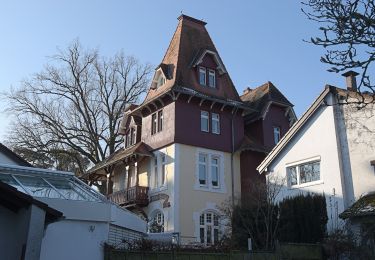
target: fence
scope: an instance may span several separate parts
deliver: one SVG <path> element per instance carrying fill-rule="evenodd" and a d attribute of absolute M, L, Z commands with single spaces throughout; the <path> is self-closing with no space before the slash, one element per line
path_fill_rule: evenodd
<path fill-rule="evenodd" d="M 253 253 L 243 252 L 215 253 L 189 252 L 184 251 L 162 252 L 148 252 L 130 251 L 111 249 L 106 249 L 105 254 L 105 260 L 292 260 L 296 259 L 303 260 L 323 260 L 322 249 L 320 245 L 308 244 L 281 244 L 275 252 L 251 252 Z"/>

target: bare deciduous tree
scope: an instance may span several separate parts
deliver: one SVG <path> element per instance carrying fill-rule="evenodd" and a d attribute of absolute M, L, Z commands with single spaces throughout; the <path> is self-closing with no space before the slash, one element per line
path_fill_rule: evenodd
<path fill-rule="evenodd" d="M 20 87 L 13 89 L 6 95 L 10 103 L 9 110 L 16 115 L 16 120 L 13 124 L 8 137 L 8 143 L 16 149 L 25 148 L 54 158 L 57 152 L 71 158 L 79 167 L 79 173 L 83 173 L 87 165 L 87 159 L 93 164 L 97 164 L 118 148 L 121 142 L 118 132 L 118 125 L 125 107 L 138 101 L 140 95 L 146 91 L 151 70 L 151 66 L 140 64 L 134 57 L 126 56 L 120 53 L 111 58 L 104 58 L 99 55 L 97 50 L 84 50 L 78 41 L 75 41 L 64 50 L 59 50 L 58 54 L 52 57 L 51 61 L 42 72 L 36 74 L 30 79 L 24 81 Z"/>
<path fill-rule="evenodd" d="M 363 87 L 362 91 L 368 91 L 375 94 L 375 85 L 371 83 L 370 74 L 373 73 L 372 66 L 375 59 L 375 2 L 372 0 L 308 0 L 303 2 L 304 8 L 301 10 L 307 15 L 308 19 L 315 21 L 321 25 L 319 29 L 323 32 L 323 37 L 315 37 L 311 38 L 310 42 L 319 46 L 323 46 L 326 50 L 326 54 L 321 57 L 321 61 L 332 66 L 328 71 L 339 73 L 351 69 L 359 69 L 362 75 L 357 89 L 361 92 L 361 87 Z"/>
<path fill-rule="evenodd" d="M 275 248 L 275 244 L 277 237 L 278 224 L 279 220 L 278 217 L 279 209 L 277 203 L 277 198 L 279 195 L 286 180 L 271 176 L 264 181 L 256 181 L 252 183 L 251 192 L 242 195 L 246 196 L 240 200 L 237 199 L 235 205 L 228 202 L 224 203 L 219 209 L 223 213 L 226 218 L 231 219 L 229 223 L 232 230 L 232 239 L 236 247 L 244 247 L 244 242 L 247 243 L 247 238 L 251 238 L 253 247 L 255 249 L 272 250 Z"/>

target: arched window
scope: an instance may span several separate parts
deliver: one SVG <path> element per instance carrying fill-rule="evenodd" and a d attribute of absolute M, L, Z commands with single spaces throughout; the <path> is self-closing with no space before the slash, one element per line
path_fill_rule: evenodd
<path fill-rule="evenodd" d="M 216 244 L 219 240 L 219 215 L 216 213 L 212 211 L 207 211 L 209 212 L 205 212 L 200 215 L 199 224 L 200 241 L 202 244 L 209 245 Z"/>
<path fill-rule="evenodd" d="M 164 231 L 164 213 L 159 210 L 157 210 L 152 213 L 148 223 L 149 233 L 163 233 Z"/>

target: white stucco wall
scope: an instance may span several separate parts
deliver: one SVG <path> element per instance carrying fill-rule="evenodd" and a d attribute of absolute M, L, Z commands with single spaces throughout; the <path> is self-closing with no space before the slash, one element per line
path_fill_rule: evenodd
<path fill-rule="evenodd" d="M 108 241 L 109 235 L 109 226 L 111 224 L 138 232 L 146 233 L 146 222 L 132 212 L 123 209 L 111 203 L 100 202 L 77 201 L 57 199 L 41 198 L 40 200 L 52 207 L 64 213 L 64 219 L 50 224 L 46 230 L 42 245 L 41 260 L 58 259 L 69 259 L 94 259 L 102 260 L 104 258 L 103 249 L 103 243 Z"/>
<path fill-rule="evenodd" d="M 27 242 L 27 236 L 29 220 L 30 215 L 28 209 L 20 209 L 17 213 L 13 212 L 6 208 L 0 205 L 0 251 L 1 259 L 7 260 L 20 259 L 22 251 L 22 246 Z"/>
<path fill-rule="evenodd" d="M 344 121 L 346 131 L 342 131 L 340 135 L 346 135 L 348 153 L 350 158 L 349 163 L 350 173 L 348 173 L 352 178 L 353 193 L 348 203 L 351 204 L 357 200 L 363 195 L 369 192 L 375 192 L 375 175 L 374 166 L 370 166 L 370 161 L 375 159 L 375 104 L 369 104 L 365 107 L 359 110 L 355 104 L 342 106 L 340 110 L 343 116 L 341 117 Z"/>
<path fill-rule="evenodd" d="M 327 209 L 329 221 L 327 225 L 328 229 L 333 229 L 342 224 L 338 216 L 344 209 L 343 194 L 341 179 L 341 174 L 339 160 L 339 153 L 337 149 L 337 141 L 335 131 L 334 110 L 332 106 L 328 106 L 322 105 L 311 117 L 305 124 L 289 142 L 280 154 L 276 158 L 267 169 L 269 173 L 268 176 L 272 182 L 273 179 L 284 179 L 284 186 L 278 197 L 279 201 L 286 197 L 308 192 L 326 194 Z M 309 160 L 311 159 L 320 160 L 320 181 L 310 183 L 306 183 L 292 188 L 287 185 L 286 178 L 286 169 L 288 165 L 295 164 Z"/>
<path fill-rule="evenodd" d="M 108 239 L 109 223 L 89 221 L 67 220 L 63 220 L 58 222 L 48 225 L 43 240 L 40 260 L 48 260 L 52 259 L 57 260 L 64 260 L 68 259 L 75 260 L 85 259 L 96 260 L 100 260 L 104 259 L 103 243 Z"/>

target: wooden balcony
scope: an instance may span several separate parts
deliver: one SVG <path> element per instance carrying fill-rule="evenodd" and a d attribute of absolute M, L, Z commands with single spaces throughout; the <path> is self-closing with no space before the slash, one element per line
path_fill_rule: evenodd
<path fill-rule="evenodd" d="M 108 199 L 113 202 L 117 204 L 126 208 L 132 208 L 138 206 L 143 207 L 148 205 L 149 204 L 148 193 L 149 187 L 138 186 L 134 186 L 129 188 L 125 190 L 118 191 L 108 195 Z"/>

